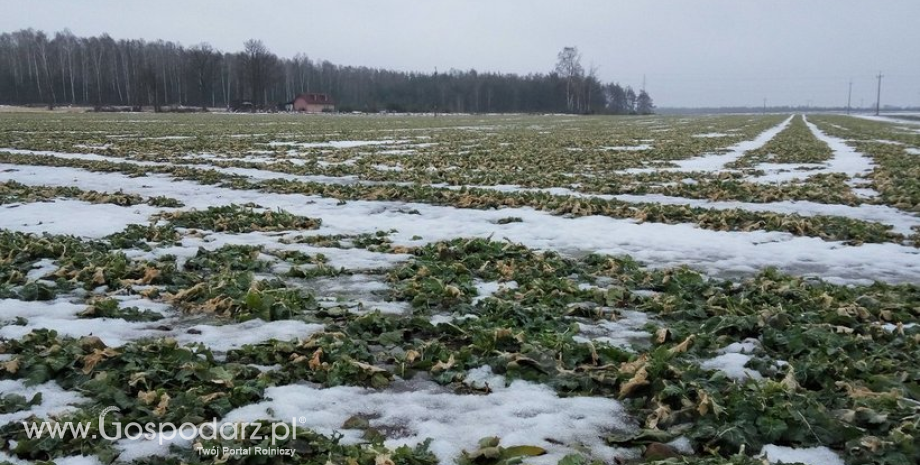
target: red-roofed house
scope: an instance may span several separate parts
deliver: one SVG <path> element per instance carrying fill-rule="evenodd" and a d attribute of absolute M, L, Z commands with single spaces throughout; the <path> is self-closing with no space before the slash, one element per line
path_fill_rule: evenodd
<path fill-rule="evenodd" d="M 320 93 L 299 94 L 292 102 L 294 112 L 295 111 L 311 113 L 330 112 L 335 111 L 335 104 L 333 100 L 329 95 Z"/>

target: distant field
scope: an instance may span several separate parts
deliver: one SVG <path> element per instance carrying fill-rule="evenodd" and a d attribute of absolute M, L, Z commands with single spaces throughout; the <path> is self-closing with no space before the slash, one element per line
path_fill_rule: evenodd
<path fill-rule="evenodd" d="M 105 462 L 210 463 L 192 447 L 259 445 L 260 440 L 175 439 L 160 447 L 143 440 L 28 439 L 19 422 L 30 417 L 90 421 L 109 405 L 122 423 L 281 420 L 303 417 L 301 438 L 283 443 L 300 454 L 278 463 L 468 464 L 646 462 L 683 454 L 700 463 L 761 463 L 750 456 L 765 450 L 825 457 L 828 463 L 912 463 L 920 459 L 916 443 L 920 413 L 920 251 L 920 133 L 914 125 L 830 115 L 743 115 L 683 117 L 455 116 L 19 113 L 0 109 L 0 438 L 0 461 L 66 459 L 85 453 Z"/>
<path fill-rule="evenodd" d="M 18 106 L 0 105 L 0 113 L 82 113 L 92 109 L 91 108 L 85 107 L 56 107 L 52 110 L 50 110 L 46 107 L 36 106 L 34 107 Z"/>

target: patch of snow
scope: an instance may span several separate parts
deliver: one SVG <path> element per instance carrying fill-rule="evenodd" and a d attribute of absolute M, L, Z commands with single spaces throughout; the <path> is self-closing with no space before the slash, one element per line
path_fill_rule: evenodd
<path fill-rule="evenodd" d="M 796 448 L 773 445 L 772 444 L 763 446 L 761 453 L 771 464 L 784 463 L 802 463 L 806 465 L 844 465 L 844 461 L 834 452 L 828 448 L 822 446 L 807 448 Z"/>
<path fill-rule="evenodd" d="M 136 295 L 113 295 L 111 297 L 119 301 L 119 307 L 123 308 L 132 307 L 136 307 L 141 310 L 146 310 L 155 312 L 165 316 L 173 315 L 177 312 L 169 305 L 162 302 L 158 302 Z M 135 289 L 136 292 L 142 289 Z"/>
<path fill-rule="evenodd" d="M 717 351 L 720 354 L 729 354 L 733 353 L 740 354 L 749 354 L 754 352 L 760 348 L 760 343 L 758 339 L 748 338 L 743 341 L 733 343 Z"/>
<path fill-rule="evenodd" d="M 382 171 L 388 171 L 397 172 L 406 171 L 403 167 L 398 165 L 394 166 L 381 164 L 374 164 L 370 166 L 375 170 Z"/>
<path fill-rule="evenodd" d="M 650 333 L 642 329 L 650 321 L 646 313 L 628 310 L 619 310 L 620 315 L 616 320 L 608 321 L 601 321 L 595 324 L 578 323 L 579 335 L 572 337 L 578 343 L 593 342 L 599 342 L 630 350 L 633 343 L 646 340 L 650 337 Z"/>
<path fill-rule="evenodd" d="M 408 140 L 398 140 L 388 139 L 386 140 L 368 140 L 364 141 L 354 140 L 332 141 L 326 142 L 309 142 L 305 143 L 299 142 L 275 141 L 269 142 L 268 145 L 272 147 L 285 146 L 294 146 L 302 148 L 325 148 L 346 149 L 367 146 L 399 144 L 412 142 Z"/>
<path fill-rule="evenodd" d="M 666 444 L 674 449 L 678 452 L 684 455 L 693 455 L 695 452 L 691 442 L 686 436 L 681 436 Z"/>
<path fill-rule="evenodd" d="M 518 285 L 516 281 L 499 282 L 495 281 L 491 282 L 477 281 L 476 284 L 477 296 L 473 298 L 473 304 L 485 299 L 502 290 L 509 289 L 517 289 Z"/>
<path fill-rule="evenodd" d="M 123 463 L 129 463 L 139 459 L 150 457 L 163 457 L 169 455 L 171 446 L 186 448 L 192 446 L 192 440 L 183 438 L 177 433 L 172 439 L 167 435 L 162 435 L 155 433 L 149 438 L 142 436 L 136 439 L 125 438 L 120 440 L 115 443 L 115 448 L 121 451 L 118 457 L 118 462 Z M 191 436 L 191 430 L 183 430 L 186 437 Z"/>
<path fill-rule="evenodd" d="M 27 386 L 22 380 L 0 380 L 0 391 L 3 395 L 16 394 L 25 397 L 27 401 L 32 399 L 36 394 L 41 393 L 42 398 L 40 403 L 27 409 L 15 412 L 0 414 L 0 426 L 24 420 L 34 415 L 39 418 L 47 418 L 72 412 L 77 410 L 77 405 L 89 401 L 76 392 L 65 390 L 52 380 L 39 385 Z"/>
<path fill-rule="evenodd" d="M 576 451 L 570 446 L 581 444 L 597 459 L 610 462 L 628 452 L 607 446 L 603 438 L 613 430 L 632 431 L 634 426 L 621 404 L 611 399 L 596 397 L 560 397 L 547 386 L 517 380 L 506 387 L 502 383 L 490 384 L 494 392 L 487 395 L 456 395 L 437 386 L 420 386 L 412 390 L 374 390 L 355 387 L 339 387 L 320 389 L 305 384 L 266 388 L 265 396 L 268 400 L 236 409 L 226 415 L 225 421 L 252 421 L 262 418 L 271 418 L 281 421 L 306 416 L 307 423 L 299 425 L 326 434 L 340 431 L 347 443 L 360 440 L 360 431 L 342 429 L 343 422 L 355 415 L 370 417 L 371 426 L 383 431 L 388 429 L 398 431 L 384 442 L 389 447 L 414 446 L 428 438 L 432 439 L 430 449 L 442 464 L 452 464 L 462 450 L 475 451 L 479 438 L 498 435 L 503 446 L 533 445 L 545 448 L 549 453 L 529 462 L 540 464 L 555 464 L 565 455 Z M 491 379 L 484 371 L 472 374 L 472 382 Z"/>
<path fill-rule="evenodd" d="M 32 269 L 27 273 L 26 278 L 29 281 L 35 281 L 40 280 L 59 269 L 59 267 L 54 264 L 54 260 L 48 259 L 42 259 L 33 264 Z"/>
<path fill-rule="evenodd" d="M 79 455 L 77 456 L 71 456 L 53 459 L 56 465 L 102 465 L 102 463 L 97 457 L 93 456 L 85 456 Z"/>
<path fill-rule="evenodd" d="M 12 456 L 1 450 L 0 451 L 0 462 L 5 463 L 9 462 L 14 465 L 33 465 L 33 462 L 31 462 L 16 458 Z"/>
<path fill-rule="evenodd" d="M 772 184 L 803 180 L 820 173 L 825 172 L 827 165 L 822 163 L 799 163 L 795 164 L 766 162 L 755 165 L 754 169 L 765 172 L 759 176 L 746 176 L 745 181 L 765 184 Z"/>
<path fill-rule="evenodd" d="M 888 332 L 893 332 L 899 329 L 899 327 L 905 329 L 909 329 L 917 326 L 917 323 L 913 323 L 901 324 L 886 323 L 882 325 L 883 329 Z"/>
<path fill-rule="evenodd" d="M 140 138 L 138 139 L 145 140 L 185 140 L 194 138 L 191 136 L 160 136 L 158 137 L 146 137 Z"/>
<path fill-rule="evenodd" d="M 648 144 L 639 144 L 641 145 L 627 146 L 608 146 L 602 147 L 602 150 L 609 151 L 639 151 L 650 150 L 654 147 Z"/>
<path fill-rule="evenodd" d="M 442 324 L 448 324 L 454 322 L 454 317 L 451 315 L 436 314 L 431 317 L 429 321 L 432 325 L 436 326 Z"/>
<path fill-rule="evenodd" d="M 287 341 L 305 339 L 311 335 L 324 330 L 324 326 L 320 324 L 309 324 L 295 320 L 282 320 L 267 322 L 260 319 L 256 319 L 239 323 L 214 326 L 210 325 L 196 325 L 175 336 L 176 340 L 182 344 L 202 343 L 214 351 L 221 352 L 237 349 L 249 344 L 256 344 L 273 339 L 280 341 Z M 189 333 L 190 329 L 198 334 Z"/>
<path fill-rule="evenodd" d="M 726 353 L 705 361 L 700 365 L 704 369 L 721 371 L 726 374 L 729 378 L 741 381 L 750 378 L 757 380 L 762 379 L 762 375 L 755 370 L 748 369 L 744 368 L 752 356 L 740 353 Z"/>
<path fill-rule="evenodd" d="M 469 370 L 464 378 L 463 383 L 477 389 L 482 389 L 487 386 L 492 389 L 500 389 L 505 387 L 506 383 L 506 379 L 503 375 L 494 374 L 490 366 L 483 366 L 481 367 Z"/>
<path fill-rule="evenodd" d="M 0 328 L 0 338 L 18 339 L 37 329 L 49 329 L 57 331 L 60 335 L 77 338 L 90 335 L 98 336 L 107 346 L 117 347 L 132 341 L 147 338 L 175 337 L 182 344 L 202 343 L 215 351 L 220 352 L 238 348 L 245 344 L 254 344 L 272 339 L 285 340 L 304 338 L 323 329 L 323 325 L 306 323 L 295 320 L 282 320 L 266 323 L 258 319 L 235 324 L 217 325 L 197 325 L 190 328 L 179 324 L 179 318 L 168 318 L 153 322 L 129 322 L 116 318 L 99 318 L 83 319 L 76 316 L 87 306 L 74 304 L 62 299 L 49 302 L 28 302 L 12 299 L 2 299 L 0 303 L 0 314 L 25 317 L 28 322 L 24 325 L 7 325 Z M 126 299 L 122 304 L 128 303 L 164 313 L 162 305 L 144 305 L 138 298 L 133 301 Z M 197 334 L 189 333 L 190 329 Z"/>
<path fill-rule="evenodd" d="M 98 238 L 124 230 L 129 224 L 145 224 L 149 222 L 149 216 L 164 210 L 146 205 L 137 205 L 130 207 L 124 207 L 111 204 L 93 204 L 77 200 L 58 199 L 50 202 L 43 202 L 19 204 L 14 208 L 7 206 L 0 206 L 0 228 L 27 233 L 44 233 L 73 235 L 88 238 Z"/>
<path fill-rule="evenodd" d="M 854 187 L 850 190 L 858 197 L 865 198 L 869 199 L 879 197 L 880 193 L 876 190 L 872 188 L 860 188 Z M 897 231 L 897 227 L 895 230 Z"/>
<path fill-rule="evenodd" d="M 407 254 L 399 254 L 376 252 L 358 248 L 346 249 L 330 247 L 317 247 L 306 244 L 285 244 L 278 241 L 284 236 L 274 233 L 256 231 L 248 233 L 210 233 L 200 237 L 184 237 L 179 246 L 164 247 L 148 252 L 140 252 L 129 255 L 133 258 L 153 258 L 164 255 L 176 255 L 178 264 L 182 264 L 189 258 L 194 257 L 199 248 L 212 251 L 227 245 L 263 246 L 270 251 L 278 250 L 299 251 L 309 255 L 323 254 L 327 260 L 326 266 L 356 271 L 389 268 L 405 261 L 411 256 Z M 306 232 L 310 234 L 325 234 L 322 230 Z M 317 217 L 310 213 L 309 217 Z M 286 210 L 293 212 L 286 206 Z"/>
<path fill-rule="evenodd" d="M 638 296 L 643 297 L 650 298 L 655 296 L 660 295 L 660 292 L 652 290 L 632 290 L 631 293 Z"/>
<path fill-rule="evenodd" d="M 25 317 L 28 321 L 25 325 L 8 325 L 0 328 L 0 338 L 18 339 L 37 329 L 49 329 L 57 331 L 60 335 L 78 338 L 88 335 L 98 336 L 107 346 L 120 346 L 129 341 L 145 338 L 166 336 L 165 333 L 154 328 L 163 321 L 154 323 L 140 322 L 127 322 L 121 319 L 105 318 L 79 319 L 76 315 L 84 310 L 87 306 L 72 304 L 63 299 L 47 302 L 36 301 L 29 302 L 12 299 L 0 300 L 0 314 Z"/>
<path fill-rule="evenodd" d="M 713 138 L 730 137 L 731 135 L 723 133 L 715 132 L 711 133 L 694 134 L 692 137 L 697 138 Z"/>
<path fill-rule="evenodd" d="M 310 280 L 304 285 L 316 295 L 321 305 L 328 306 L 346 306 L 351 312 L 360 313 L 377 310 L 385 314 L 405 314 L 410 308 L 410 303 L 399 301 L 387 301 L 389 286 L 380 276 L 358 274 L 319 278 Z M 363 307 L 357 308 L 359 304 Z"/>

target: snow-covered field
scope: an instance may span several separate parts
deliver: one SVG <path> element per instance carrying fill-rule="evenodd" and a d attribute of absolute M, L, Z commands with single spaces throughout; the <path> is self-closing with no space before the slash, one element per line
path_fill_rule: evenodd
<path fill-rule="evenodd" d="M 39 440 L 27 439 L 21 421 L 94 419 L 104 407 L 116 406 L 122 422 L 283 421 L 298 417 L 310 443 L 284 443 L 312 460 L 324 452 L 332 463 L 497 463 L 517 457 L 538 464 L 640 461 L 679 455 L 730 461 L 733 453 L 814 464 L 849 463 L 844 451 L 906 458 L 900 435 L 917 415 L 917 371 L 900 371 L 898 361 L 916 354 L 920 260 L 920 212 L 914 163 L 920 140 L 904 123 L 818 115 L 620 118 L 510 116 L 297 118 L 221 116 L 0 115 L 0 461 L 76 463 L 207 461 L 192 445 L 254 446 L 258 440 Z M 831 346 L 878 368 L 834 373 Z M 867 410 L 886 417 L 885 424 L 854 419 Z M 760 395 L 766 399 L 758 412 L 745 402 Z M 862 346 L 867 338 L 878 343 L 877 353 Z"/>

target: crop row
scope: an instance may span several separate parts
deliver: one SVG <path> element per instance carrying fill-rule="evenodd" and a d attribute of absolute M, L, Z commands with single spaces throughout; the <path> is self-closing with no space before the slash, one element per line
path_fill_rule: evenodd
<path fill-rule="evenodd" d="M 805 216 L 764 212 L 753 212 L 740 209 L 720 210 L 680 205 L 665 205 L 650 203 L 630 203 L 614 200 L 557 195 L 536 191 L 508 192 L 473 188 L 449 189 L 426 186 L 372 185 L 334 185 L 276 179 L 254 182 L 240 176 L 228 175 L 212 170 L 197 170 L 192 168 L 168 166 L 141 167 L 127 163 L 116 163 L 52 157 L 31 157 L 0 152 L 0 162 L 38 165 L 74 167 L 96 171 L 119 172 L 142 175 L 150 171 L 209 184 L 219 183 L 223 186 L 238 189 L 255 189 L 276 193 L 316 195 L 344 200 L 363 200 L 415 202 L 464 208 L 487 209 L 510 207 L 530 207 L 557 215 L 578 216 L 600 215 L 609 217 L 670 224 L 691 223 L 706 229 L 721 231 L 750 231 L 761 230 L 787 232 L 795 235 L 817 237 L 831 241 L 846 241 L 850 243 L 875 242 L 904 242 L 905 236 L 890 231 L 892 226 L 835 216 Z"/>

